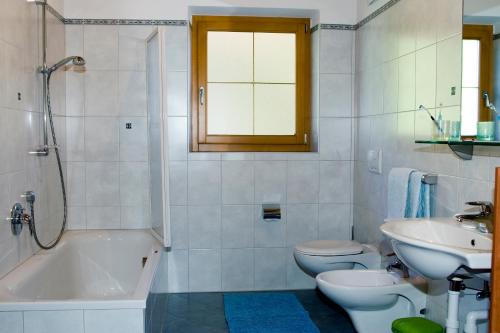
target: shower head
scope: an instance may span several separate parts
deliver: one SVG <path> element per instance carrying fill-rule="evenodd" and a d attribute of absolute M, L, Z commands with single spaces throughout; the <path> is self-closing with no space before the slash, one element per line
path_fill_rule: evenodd
<path fill-rule="evenodd" d="M 61 67 L 71 63 L 76 66 L 84 66 L 86 62 L 83 57 L 77 56 L 72 56 L 63 59 L 47 69 L 45 72 L 49 75 L 53 72 L 57 70 Z"/>

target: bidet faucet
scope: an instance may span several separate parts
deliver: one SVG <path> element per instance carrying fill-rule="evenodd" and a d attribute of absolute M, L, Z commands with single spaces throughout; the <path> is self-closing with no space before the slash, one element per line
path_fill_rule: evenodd
<path fill-rule="evenodd" d="M 403 278 L 409 278 L 409 270 L 407 266 L 398 258 L 396 257 L 393 262 L 389 264 L 386 268 L 387 272 L 395 272 L 396 269 L 401 271 L 403 275 Z"/>

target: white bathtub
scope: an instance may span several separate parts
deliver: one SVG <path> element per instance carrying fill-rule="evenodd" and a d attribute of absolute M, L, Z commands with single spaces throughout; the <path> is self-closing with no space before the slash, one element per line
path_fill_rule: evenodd
<path fill-rule="evenodd" d="M 67 231 L 60 243 L 52 250 L 39 252 L 0 280 L 0 333 L 7 332 L 37 333 L 52 332 L 84 333 L 111 332 L 142 333 L 145 329 L 145 311 L 147 299 L 161 254 L 161 246 L 148 230 L 120 231 Z M 147 256 L 147 260 L 143 268 L 143 259 Z"/>

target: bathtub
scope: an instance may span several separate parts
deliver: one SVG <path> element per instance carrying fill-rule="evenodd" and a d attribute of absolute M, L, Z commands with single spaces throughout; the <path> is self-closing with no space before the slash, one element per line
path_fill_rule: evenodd
<path fill-rule="evenodd" d="M 72 231 L 66 232 L 60 243 L 54 249 L 37 253 L 0 280 L 0 333 L 35 333 L 56 332 L 87 333 L 110 332 L 139 333 L 145 332 L 145 316 L 146 302 L 161 255 L 161 245 L 148 230 L 126 231 Z"/>

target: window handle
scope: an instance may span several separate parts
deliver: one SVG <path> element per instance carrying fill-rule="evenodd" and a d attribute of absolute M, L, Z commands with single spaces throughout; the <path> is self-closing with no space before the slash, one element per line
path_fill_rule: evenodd
<path fill-rule="evenodd" d="M 200 87 L 199 90 L 199 102 L 201 106 L 204 106 L 205 102 L 205 91 L 204 87 Z"/>

